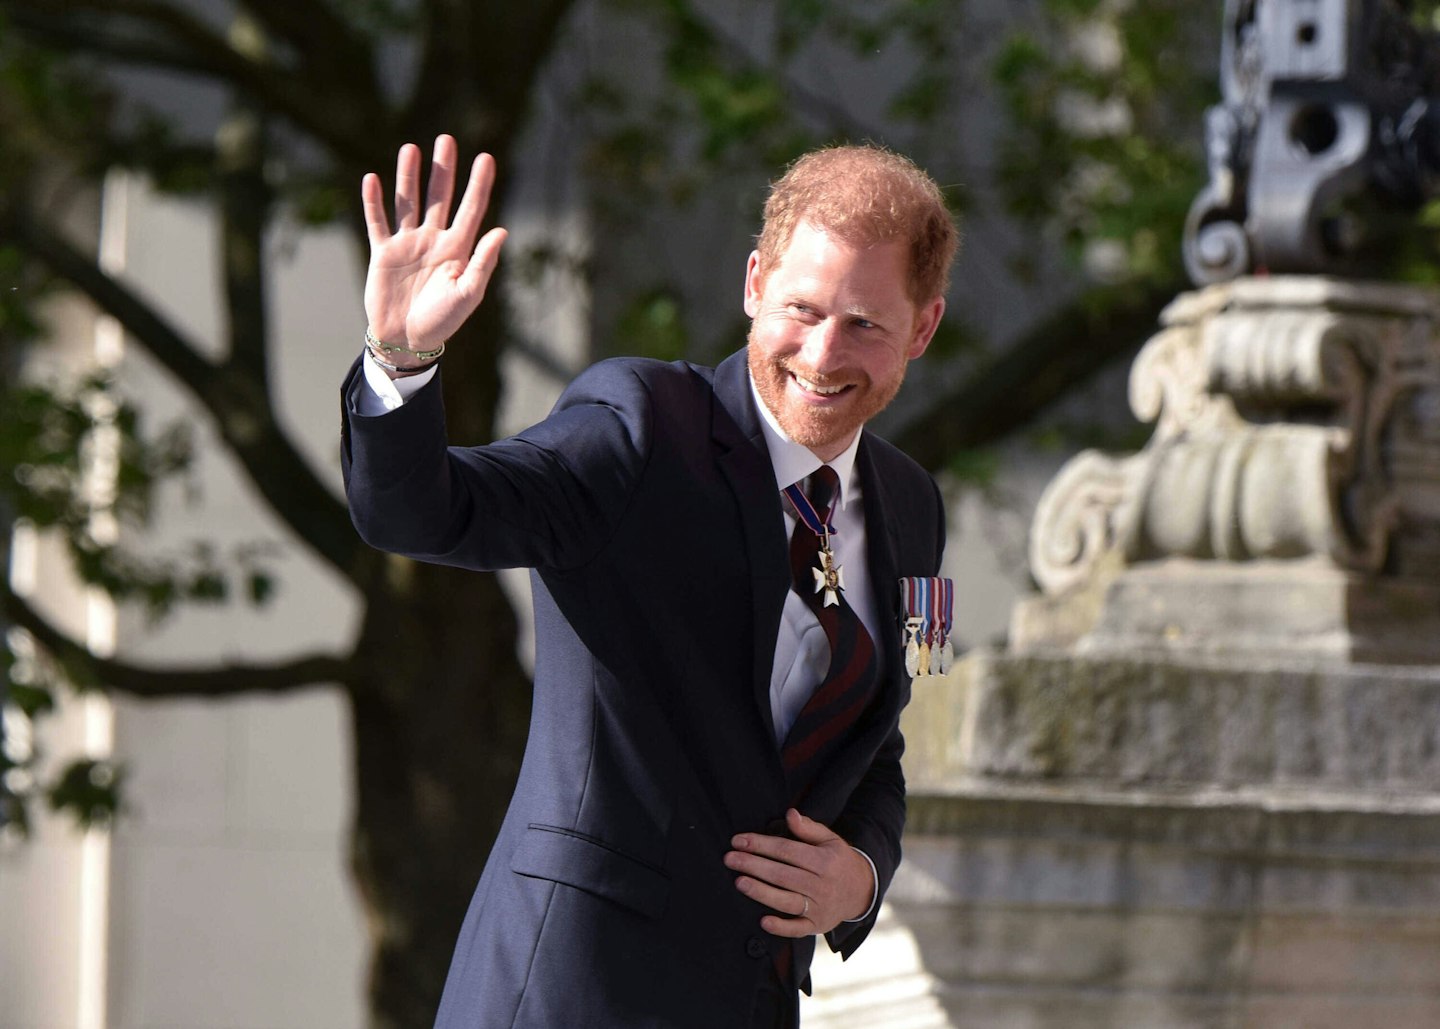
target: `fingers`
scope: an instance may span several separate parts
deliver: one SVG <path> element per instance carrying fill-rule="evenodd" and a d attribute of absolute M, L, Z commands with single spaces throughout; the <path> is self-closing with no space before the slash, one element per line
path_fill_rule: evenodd
<path fill-rule="evenodd" d="M 436 137 L 422 222 L 428 227 L 444 231 L 454 194 L 458 148 L 453 136 L 442 134 Z M 495 162 L 489 154 L 479 154 L 474 160 L 464 194 L 452 227 L 467 241 L 477 236 L 490 199 L 495 177 Z M 397 153 L 395 199 L 395 231 L 417 228 L 421 223 L 419 196 L 423 168 L 420 150 L 415 144 L 405 143 Z M 380 179 L 372 173 L 362 179 L 362 203 L 371 244 L 388 239 L 393 234 L 386 213 Z"/>
<path fill-rule="evenodd" d="M 726 854 L 725 865 L 732 870 L 791 892 L 813 895 L 816 887 L 817 872 L 798 863 L 780 858 L 736 850 Z"/>
<path fill-rule="evenodd" d="M 797 918 L 807 918 L 813 906 L 808 896 L 799 891 L 782 889 L 758 879 L 751 877 L 742 876 L 736 882 L 740 891 L 760 903 L 778 912 Z"/>
<path fill-rule="evenodd" d="M 391 232 L 385 208 L 380 177 L 372 173 L 367 173 L 362 180 L 362 205 L 368 237 L 372 247 L 390 238 Z"/>
<path fill-rule="evenodd" d="M 810 918 L 784 918 L 776 916 L 765 916 L 760 923 L 762 929 L 771 935 L 797 939 L 818 934 L 827 931 Z"/>
<path fill-rule="evenodd" d="M 731 842 L 736 849 L 725 854 L 724 863 L 731 870 L 740 873 L 735 885 L 744 895 L 790 918 L 764 917 L 761 921 L 762 928 L 777 935 L 796 936 L 808 935 L 821 930 L 817 899 L 825 890 L 825 885 L 811 863 L 822 857 L 813 846 L 779 837 L 742 833 Z"/>
<path fill-rule="evenodd" d="M 725 866 L 738 874 L 735 886 L 745 895 L 778 913 L 761 918 L 761 927 L 772 934 L 793 937 L 828 931 L 845 918 L 864 910 L 874 893 L 874 879 L 869 862 L 826 826 L 791 809 L 786 812 L 787 827 L 795 839 L 759 833 L 740 833 L 731 839 L 732 849 L 723 857 Z"/>
<path fill-rule="evenodd" d="M 497 227 L 487 232 L 477 245 L 466 267 L 457 280 L 457 287 L 462 294 L 477 300 L 482 298 L 498 263 L 500 251 L 508 235 L 507 230 Z"/>
<path fill-rule="evenodd" d="M 490 199 L 496 172 L 494 159 L 488 154 L 481 153 L 474 159 L 466 188 L 456 213 L 453 228 L 467 238 L 473 238 L 478 232 Z"/>
<path fill-rule="evenodd" d="M 797 832 L 796 839 L 758 833 L 745 833 L 735 836 L 731 842 L 735 850 L 762 856 L 787 865 L 813 870 L 818 856 L 816 847 L 832 838 L 834 834 L 824 829 L 825 836 L 818 840 L 802 839 Z M 787 824 L 794 814 L 793 810 L 787 816 Z M 811 822 L 812 827 L 820 824 Z M 792 822 L 791 827 L 793 833 L 794 827 Z"/>
<path fill-rule="evenodd" d="M 761 920 L 762 928 L 775 935 L 798 937 L 815 934 L 819 929 L 819 923 L 811 916 L 816 913 L 817 905 L 807 896 L 799 892 L 782 890 L 756 879 L 742 876 L 737 882 L 737 888 L 747 896 L 759 903 L 788 917 L 766 916 Z"/>
<path fill-rule="evenodd" d="M 410 229 L 419 225 L 418 202 L 421 158 L 419 148 L 407 142 L 401 148 L 397 156 L 395 203 L 395 223 L 398 230 Z"/>
<path fill-rule="evenodd" d="M 426 225 L 442 229 L 446 223 L 452 198 L 456 172 L 457 148 L 455 139 L 447 134 L 441 134 L 435 141 L 427 195 L 424 221 Z"/>
<path fill-rule="evenodd" d="M 803 842 L 815 845 L 826 843 L 839 837 L 825 825 L 808 818 L 794 808 L 790 808 L 786 814 L 787 825 L 796 838 Z"/>

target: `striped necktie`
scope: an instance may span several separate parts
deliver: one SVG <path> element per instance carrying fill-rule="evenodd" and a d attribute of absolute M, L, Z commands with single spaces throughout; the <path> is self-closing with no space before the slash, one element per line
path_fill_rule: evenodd
<path fill-rule="evenodd" d="M 878 683 L 878 661 L 873 641 L 839 586 L 837 573 L 826 580 L 825 568 L 834 563 L 822 559 L 822 550 L 828 558 L 828 533 L 839 483 L 836 471 L 825 464 L 809 478 L 805 492 L 793 486 L 785 492 L 798 513 L 790 548 L 792 585 L 818 619 L 830 645 L 831 657 L 827 672 L 790 727 L 781 749 L 781 757 L 794 803 L 802 801 L 823 762 L 840 747 L 869 704 Z"/>

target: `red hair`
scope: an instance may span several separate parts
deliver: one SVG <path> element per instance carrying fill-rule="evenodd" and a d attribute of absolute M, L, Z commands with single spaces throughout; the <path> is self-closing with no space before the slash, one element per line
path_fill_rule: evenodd
<path fill-rule="evenodd" d="M 950 267 L 958 247 L 959 231 L 935 181 L 906 157 L 872 144 L 829 147 L 802 156 L 773 184 L 765 206 L 763 226 L 757 242 L 760 274 L 775 266 L 791 242 L 796 227 L 802 220 L 855 246 L 864 247 L 897 239 L 909 244 L 908 294 L 914 303 L 922 303 L 943 295 L 948 287 Z"/>

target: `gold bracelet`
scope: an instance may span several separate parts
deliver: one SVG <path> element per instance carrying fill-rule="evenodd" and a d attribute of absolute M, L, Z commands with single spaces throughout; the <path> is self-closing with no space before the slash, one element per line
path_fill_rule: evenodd
<path fill-rule="evenodd" d="M 438 357 L 417 366 L 398 366 L 386 360 L 374 349 L 367 345 L 366 349 L 371 360 L 376 364 L 387 371 L 403 376 L 408 376 L 418 374 L 432 368 L 438 361 Z"/>
<path fill-rule="evenodd" d="M 386 343 L 376 338 L 367 324 L 365 336 L 366 345 L 374 352 L 401 354 L 410 355 L 423 362 L 429 362 L 439 358 L 445 351 L 446 341 L 442 341 L 436 349 L 425 351 L 413 350 L 407 347 Z"/>

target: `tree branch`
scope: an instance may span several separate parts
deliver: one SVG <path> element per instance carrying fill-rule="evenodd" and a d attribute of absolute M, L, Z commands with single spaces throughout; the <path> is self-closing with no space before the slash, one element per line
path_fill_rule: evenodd
<path fill-rule="evenodd" d="M 338 85 L 328 76 L 307 77 L 277 63 L 257 63 L 239 52 L 206 23 L 170 5 L 139 0 L 0 0 L 0 11 L 9 25 L 34 39 L 59 44 L 72 51 L 170 71 L 216 79 L 228 83 L 315 136 L 349 164 L 366 168 L 376 148 L 376 118 L 386 113 L 375 96 L 366 94 L 373 102 L 356 103 L 349 76 Z M 148 39 L 126 29 L 127 20 L 153 33 Z M 334 91 L 341 85 L 348 91 L 341 95 Z M 379 150 L 389 150 L 388 143 L 381 143 Z"/>
<path fill-rule="evenodd" d="M 337 16 L 331 5 L 313 0 L 240 0 L 241 5 L 250 12 L 265 29 L 279 40 L 291 45 L 304 63 L 315 70 L 308 78 L 344 79 L 349 87 L 372 99 L 380 97 L 380 89 L 374 78 L 372 54 L 367 41 L 344 19 Z"/>
<path fill-rule="evenodd" d="M 764 62 L 740 40 L 695 5 L 691 4 L 687 6 L 688 16 L 707 33 L 714 38 L 732 59 L 751 69 L 770 75 L 783 85 L 787 94 L 800 107 L 810 109 L 811 113 L 852 138 L 883 139 L 886 134 L 877 127 L 865 125 L 843 106 L 805 86 L 787 67 L 775 67 Z"/>
<path fill-rule="evenodd" d="M 223 369 L 203 359 L 153 308 L 100 269 L 98 265 L 31 214 L 21 212 L 13 222 L 19 244 L 119 320 L 129 334 L 184 384 L 215 420 L 221 434 L 261 494 L 280 518 L 289 524 L 306 544 L 351 582 L 363 581 L 366 550 L 352 529 L 345 505 L 319 480 L 275 420 L 265 385 L 242 374 L 225 374 Z"/>
<path fill-rule="evenodd" d="M 267 152 L 267 129 L 263 115 L 243 99 L 233 104 L 219 131 L 219 205 L 222 234 L 221 258 L 229 329 L 229 370 L 255 381 L 269 408 L 267 352 L 268 334 L 264 239 L 272 204 L 272 194 L 264 178 L 263 166 Z"/>
<path fill-rule="evenodd" d="M 504 348 L 505 352 L 520 358 L 527 362 L 533 370 L 540 374 L 553 384 L 564 386 L 574 379 L 584 368 L 563 360 L 552 349 L 529 336 L 512 327 L 505 337 Z"/>
<path fill-rule="evenodd" d="M 1177 276 L 1137 285 L 1102 287 L 1088 291 L 1042 320 L 1009 348 L 977 369 L 906 428 L 893 442 L 927 469 L 940 472 L 957 452 L 998 442 L 1033 419 L 1113 359 L 1136 350 L 1155 329 L 1160 314 L 1184 283 Z"/>
<path fill-rule="evenodd" d="M 507 150 L 529 108 L 526 99 L 532 95 L 535 78 L 560 37 L 559 24 L 575 5 L 575 0 L 540 0 L 500 5 L 478 5 L 465 0 L 436 0 L 423 5 L 430 20 L 424 27 L 419 78 L 400 118 L 404 124 L 423 129 L 448 126 L 462 142 L 462 153 L 476 147 L 494 151 Z"/>
<path fill-rule="evenodd" d="M 115 38 L 56 24 L 48 24 L 32 17 L 20 26 L 32 40 L 58 49 L 88 54 L 115 63 L 140 65 L 150 68 L 204 78 L 215 78 L 219 69 L 205 57 L 181 46 L 167 42 Z M 10 17 L 8 0 L 0 0 L 0 14 Z"/>
<path fill-rule="evenodd" d="M 62 665 L 79 671 L 107 687 L 136 697 L 153 698 L 188 696 L 227 696 L 242 693 L 277 693 L 328 682 L 345 682 L 355 671 L 348 660 L 326 655 L 315 655 L 262 665 L 235 663 L 209 667 L 178 666 L 164 667 L 134 665 L 120 660 L 97 657 L 57 627 L 11 590 L 8 583 L 0 583 L 0 598 L 6 619 L 28 631 Z"/>
<path fill-rule="evenodd" d="M 188 73 L 230 77 L 255 68 L 207 23 L 170 4 L 141 0 L 0 0 L 0 10 L 15 29 L 42 39 L 61 44 L 66 48 L 143 63 L 155 62 Z M 268 75 L 282 69 L 266 69 Z"/>
<path fill-rule="evenodd" d="M 195 347 L 151 306 L 100 269 L 97 263 L 43 223 L 40 216 L 22 207 L 7 227 L 14 231 L 18 243 L 47 266 L 59 277 L 71 283 L 103 310 L 115 317 L 148 351 L 192 392 L 202 400 L 216 393 L 220 368 L 200 356 Z"/>

